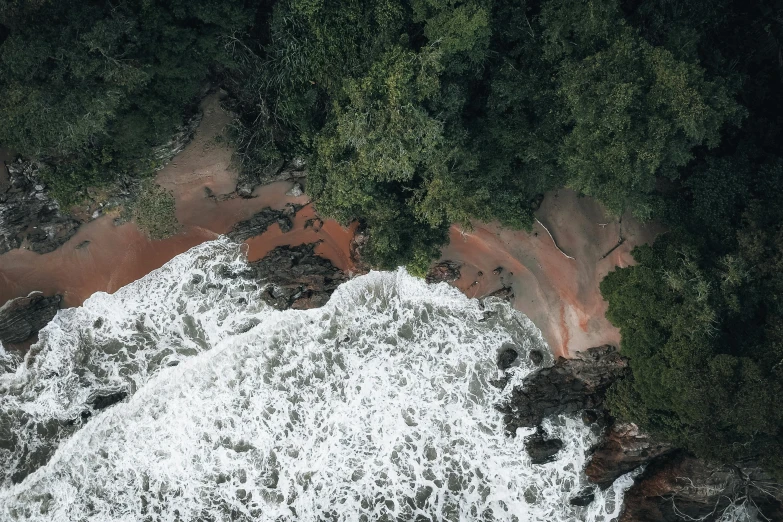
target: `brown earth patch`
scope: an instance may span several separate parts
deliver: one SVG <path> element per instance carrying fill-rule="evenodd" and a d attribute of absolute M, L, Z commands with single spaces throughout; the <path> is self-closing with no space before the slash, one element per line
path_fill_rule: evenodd
<path fill-rule="evenodd" d="M 579 196 L 571 190 L 563 189 L 546 195 L 536 215 L 538 219 L 531 232 L 504 229 L 495 224 L 474 223 L 472 231 L 453 226 L 450 231 L 450 244 L 443 250 L 442 259 L 460 262 L 461 278 L 454 284 L 470 297 L 483 297 L 503 287 L 511 287 L 515 296 L 513 305 L 528 316 L 540 329 L 555 354 L 565 356 L 573 352 L 607 344 L 619 346 L 620 332 L 605 319 L 607 304 L 600 295 L 599 285 L 604 276 L 616 267 L 623 267 L 634 263 L 630 253 L 634 246 L 652 241 L 662 230 L 659 225 L 641 223 L 627 214 L 620 219 L 609 216 L 595 200 Z"/>
<path fill-rule="evenodd" d="M 77 306 L 97 291 L 112 292 L 158 268 L 177 255 L 205 241 L 211 240 L 229 231 L 234 224 L 250 217 L 263 208 L 283 209 L 289 204 L 308 205 L 307 196 L 294 197 L 285 195 L 294 185 L 289 182 L 278 182 L 255 188 L 251 198 L 240 198 L 234 193 L 238 175 L 231 163 L 232 153 L 224 138 L 225 129 L 232 116 L 221 108 L 217 95 L 212 95 L 202 102 L 204 117 L 191 143 L 157 174 L 156 182 L 173 192 L 176 202 L 176 215 L 183 229 L 180 233 L 162 240 L 152 240 L 131 223 L 115 226 L 113 216 L 103 216 L 80 227 L 75 236 L 56 251 L 41 255 L 20 248 L 0 256 L 0 303 L 36 290 L 48 295 L 62 294 L 64 307 Z M 311 227 L 305 228 L 305 221 L 316 216 L 310 204 L 296 215 L 293 229 L 284 235 L 275 224 L 263 236 L 249 240 L 249 258 L 254 261 L 279 245 L 296 245 L 321 241 L 315 251 L 342 269 L 349 270 L 354 268 L 348 252 L 354 228 L 345 229 L 335 222 L 326 220 L 317 230 Z"/>

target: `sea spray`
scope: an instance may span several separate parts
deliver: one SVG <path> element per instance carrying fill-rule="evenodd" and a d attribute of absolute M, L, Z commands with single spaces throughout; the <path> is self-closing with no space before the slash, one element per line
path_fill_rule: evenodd
<path fill-rule="evenodd" d="M 62 311 L 42 332 L 31 357 L 0 378 L 2 398 L 1 428 L 11 442 L 1 448 L 3 483 L 0 493 L 0 519 L 61 521 L 246 520 L 428 520 L 609 521 L 619 514 L 623 490 L 632 482 L 624 476 L 586 508 L 570 506 L 568 500 L 588 484 L 582 472 L 587 452 L 598 436 L 576 418 L 560 417 L 547 422 L 547 429 L 566 443 L 554 462 L 533 466 L 522 445 L 523 431 L 515 439 L 505 436 L 500 414 L 493 407 L 534 368 L 525 355 L 532 349 L 547 350 L 539 332 L 528 319 L 498 300 L 473 301 L 447 285 L 428 285 L 404 272 L 372 272 L 341 285 L 324 308 L 306 311 L 275 311 L 260 301 L 261 285 L 242 276 L 245 261 L 238 246 L 222 239 L 195 248 L 113 295 L 95 294 L 79 308 Z M 521 353 L 505 390 L 494 388 L 497 352 L 512 345 Z M 96 398 L 123 391 L 129 398 L 105 409 L 96 408 Z"/>

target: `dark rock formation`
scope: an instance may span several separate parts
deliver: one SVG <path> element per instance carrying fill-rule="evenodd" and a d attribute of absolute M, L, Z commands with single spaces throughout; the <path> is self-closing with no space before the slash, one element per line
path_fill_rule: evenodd
<path fill-rule="evenodd" d="M 431 284 L 441 282 L 452 282 L 457 280 L 461 277 L 460 269 L 461 265 L 455 262 L 446 260 L 438 263 L 431 267 L 426 276 L 426 282 Z"/>
<path fill-rule="evenodd" d="M 110 393 L 103 395 L 99 395 L 90 399 L 89 404 L 96 410 L 101 410 L 120 402 L 126 398 L 128 394 L 127 391 L 117 391 L 119 392 Z"/>
<path fill-rule="evenodd" d="M 583 507 L 588 505 L 594 501 L 595 497 L 595 492 L 593 487 L 586 487 L 580 491 L 577 495 L 569 500 L 569 503 L 574 506 L 578 506 Z"/>
<path fill-rule="evenodd" d="M 617 478 L 658 457 L 672 451 L 672 447 L 668 444 L 657 441 L 639 429 L 635 424 L 615 423 L 610 429 L 597 449 L 585 469 L 585 473 L 591 481 L 604 489 L 608 488 Z"/>
<path fill-rule="evenodd" d="M 559 358 L 552 367 L 539 369 L 526 377 L 524 387 L 514 389 L 508 402 L 497 407 L 503 413 L 507 431 L 513 434 L 519 427 L 537 427 L 544 418 L 565 413 L 575 413 L 585 409 L 596 409 L 602 407 L 605 393 L 612 382 L 627 372 L 627 360 L 620 356 L 616 348 L 607 345 L 576 353 L 572 359 Z"/>
<path fill-rule="evenodd" d="M 593 410 L 584 410 L 581 417 L 584 424 L 588 426 L 593 424 L 597 422 L 600 418 L 597 412 Z"/>
<path fill-rule="evenodd" d="M 268 207 L 263 209 L 247 220 L 237 223 L 227 235 L 232 239 L 238 242 L 242 242 L 248 239 L 262 234 L 272 225 L 277 223 L 283 232 L 287 232 L 291 230 L 293 226 L 293 218 L 301 207 L 296 205 L 288 205 L 284 210 L 276 210 Z"/>
<path fill-rule="evenodd" d="M 180 126 L 176 133 L 172 135 L 167 143 L 158 146 L 153 149 L 153 156 L 158 166 L 158 170 L 162 169 L 169 162 L 178 154 L 191 142 L 202 119 L 203 113 L 199 111 L 189 118 L 184 125 Z"/>
<path fill-rule="evenodd" d="M 529 352 L 528 356 L 531 362 L 536 365 L 540 365 L 543 361 L 544 357 L 544 355 L 540 350 L 534 349 Z"/>
<path fill-rule="evenodd" d="M 759 520 L 783 520 L 783 487 L 776 483 L 773 476 L 754 463 L 742 463 L 731 465 L 711 464 L 650 436 L 633 424 L 616 423 L 608 427 L 585 469 L 587 478 L 601 488 L 607 488 L 619 477 L 643 465 L 645 469 L 625 495 L 623 511 L 618 522 L 672 522 L 686 520 L 718 521 L 727 509 L 743 506 L 760 512 Z M 547 438 L 539 423 L 548 416 L 582 411 L 582 419 L 587 424 L 612 422 L 602 405 L 608 386 L 628 371 L 627 362 L 613 347 L 603 346 L 576 354 L 573 360 L 558 359 L 554 366 L 538 370 L 527 376 L 522 387 L 514 390 L 510 401 L 497 408 L 504 413 L 507 430 L 513 435 L 519 427 L 538 427 L 536 433 L 526 438 L 524 445 L 534 463 L 547 462 L 555 458 L 562 445 L 562 441 Z M 596 488 L 588 486 L 569 500 L 573 506 L 586 506 L 594 500 Z"/>
<path fill-rule="evenodd" d="M 626 492 L 624 509 L 618 522 L 679 522 L 683 520 L 716 521 L 731 504 L 753 506 L 763 515 L 759 520 L 783 520 L 783 493 L 771 476 L 755 465 L 750 463 L 739 466 L 724 466 L 710 464 L 680 452 L 675 452 L 654 460 L 636 480 L 634 485 Z"/>
<path fill-rule="evenodd" d="M 318 243 L 313 243 L 294 247 L 282 246 L 276 248 L 260 260 L 250 264 L 253 278 L 270 283 L 263 297 L 267 303 L 279 309 L 295 308 L 300 309 L 319 307 L 326 303 L 334 290 L 348 279 L 346 275 L 328 260 L 315 254 L 314 250 Z"/>
<path fill-rule="evenodd" d="M 355 267 L 357 272 L 361 274 L 369 272 L 371 268 L 368 264 L 363 261 L 363 252 L 369 239 L 369 235 L 366 226 L 360 223 L 355 232 L 349 246 L 349 252 L 350 258 Z"/>
<path fill-rule="evenodd" d="M 243 171 L 240 175 L 236 188 L 236 193 L 241 197 L 248 198 L 252 197 L 253 190 L 259 185 L 269 184 L 278 181 L 292 181 L 296 182 L 301 186 L 307 176 L 306 164 L 304 159 L 296 158 L 286 163 L 283 159 L 271 163 L 259 172 L 253 174 Z"/>
<path fill-rule="evenodd" d="M 510 303 L 513 303 L 515 296 L 513 289 L 509 286 L 503 286 L 503 287 L 487 295 L 487 297 L 495 297 Z"/>
<path fill-rule="evenodd" d="M 267 183 L 275 181 L 288 181 L 303 182 L 307 176 L 306 163 L 304 159 L 300 158 L 295 158 L 290 161 L 283 164 L 274 174 L 267 177 L 266 180 L 261 180 Z"/>
<path fill-rule="evenodd" d="M 534 434 L 525 438 L 524 444 L 525 448 L 531 459 L 531 464 L 543 464 L 555 460 L 556 455 L 563 448 L 563 442 L 556 438 L 548 439 L 546 432 L 540 428 Z"/>
<path fill-rule="evenodd" d="M 10 300 L 0 308 L 0 340 L 4 343 L 19 343 L 25 341 L 34 335 L 50 321 L 56 314 L 60 306 L 61 296 L 57 295 L 50 297 L 46 297 L 40 292 L 32 292 L 26 297 L 22 297 Z"/>
<path fill-rule="evenodd" d="M 80 225 L 79 221 L 62 213 L 57 202 L 48 196 L 45 185 L 38 176 L 38 166 L 32 162 L 17 161 L 7 166 L 9 177 L 7 186 L 0 188 L 0 255 L 10 250 L 24 247 L 41 254 L 51 252 L 63 244 L 74 235 Z"/>
<path fill-rule="evenodd" d="M 510 368 L 513 363 L 517 360 L 518 356 L 518 352 L 513 348 L 504 348 L 499 355 L 497 363 L 499 369 L 504 370 Z"/>

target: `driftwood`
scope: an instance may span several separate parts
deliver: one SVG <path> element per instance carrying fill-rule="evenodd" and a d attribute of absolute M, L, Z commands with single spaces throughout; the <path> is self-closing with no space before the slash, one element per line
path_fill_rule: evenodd
<path fill-rule="evenodd" d="M 623 235 L 622 228 L 622 217 L 620 217 L 618 221 L 619 228 L 618 235 L 618 242 L 608 251 L 599 259 L 602 260 L 606 258 L 624 243 L 626 239 Z M 605 227 L 607 224 L 599 224 L 599 226 Z"/>
<path fill-rule="evenodd" d="M 554 245 L 557 249 L 560 252 L 567 258 L 573 260 L 575 260 L 575 258 L 569 255 L 562 250 L 557 243 L 555 239 L 549 230 L 541 221 L 536 218 L 536 222 L 546 231 L 552 240 L 552 241 Z"/>
<path fill-rule="evenodd" d="M 600 259 L 602 260 L 609 256 L 610 254 L 618 248 L 625 242 L 625 238 L 621 237 L 617 244 L 604 254 Z"/>

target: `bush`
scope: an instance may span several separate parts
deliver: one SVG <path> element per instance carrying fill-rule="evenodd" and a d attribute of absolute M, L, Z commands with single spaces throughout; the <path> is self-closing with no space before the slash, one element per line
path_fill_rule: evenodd
<path fill-rule="evenodd" d="M 138 227 L 153 239 L 157 240 L 164 239 L 178 233 L 181 227 L 176 217 L 175 200 L 171 192 L 158 185 L 151 178 L 143 181 L 136 199 L 131 206 L 131 214 Z"/>

